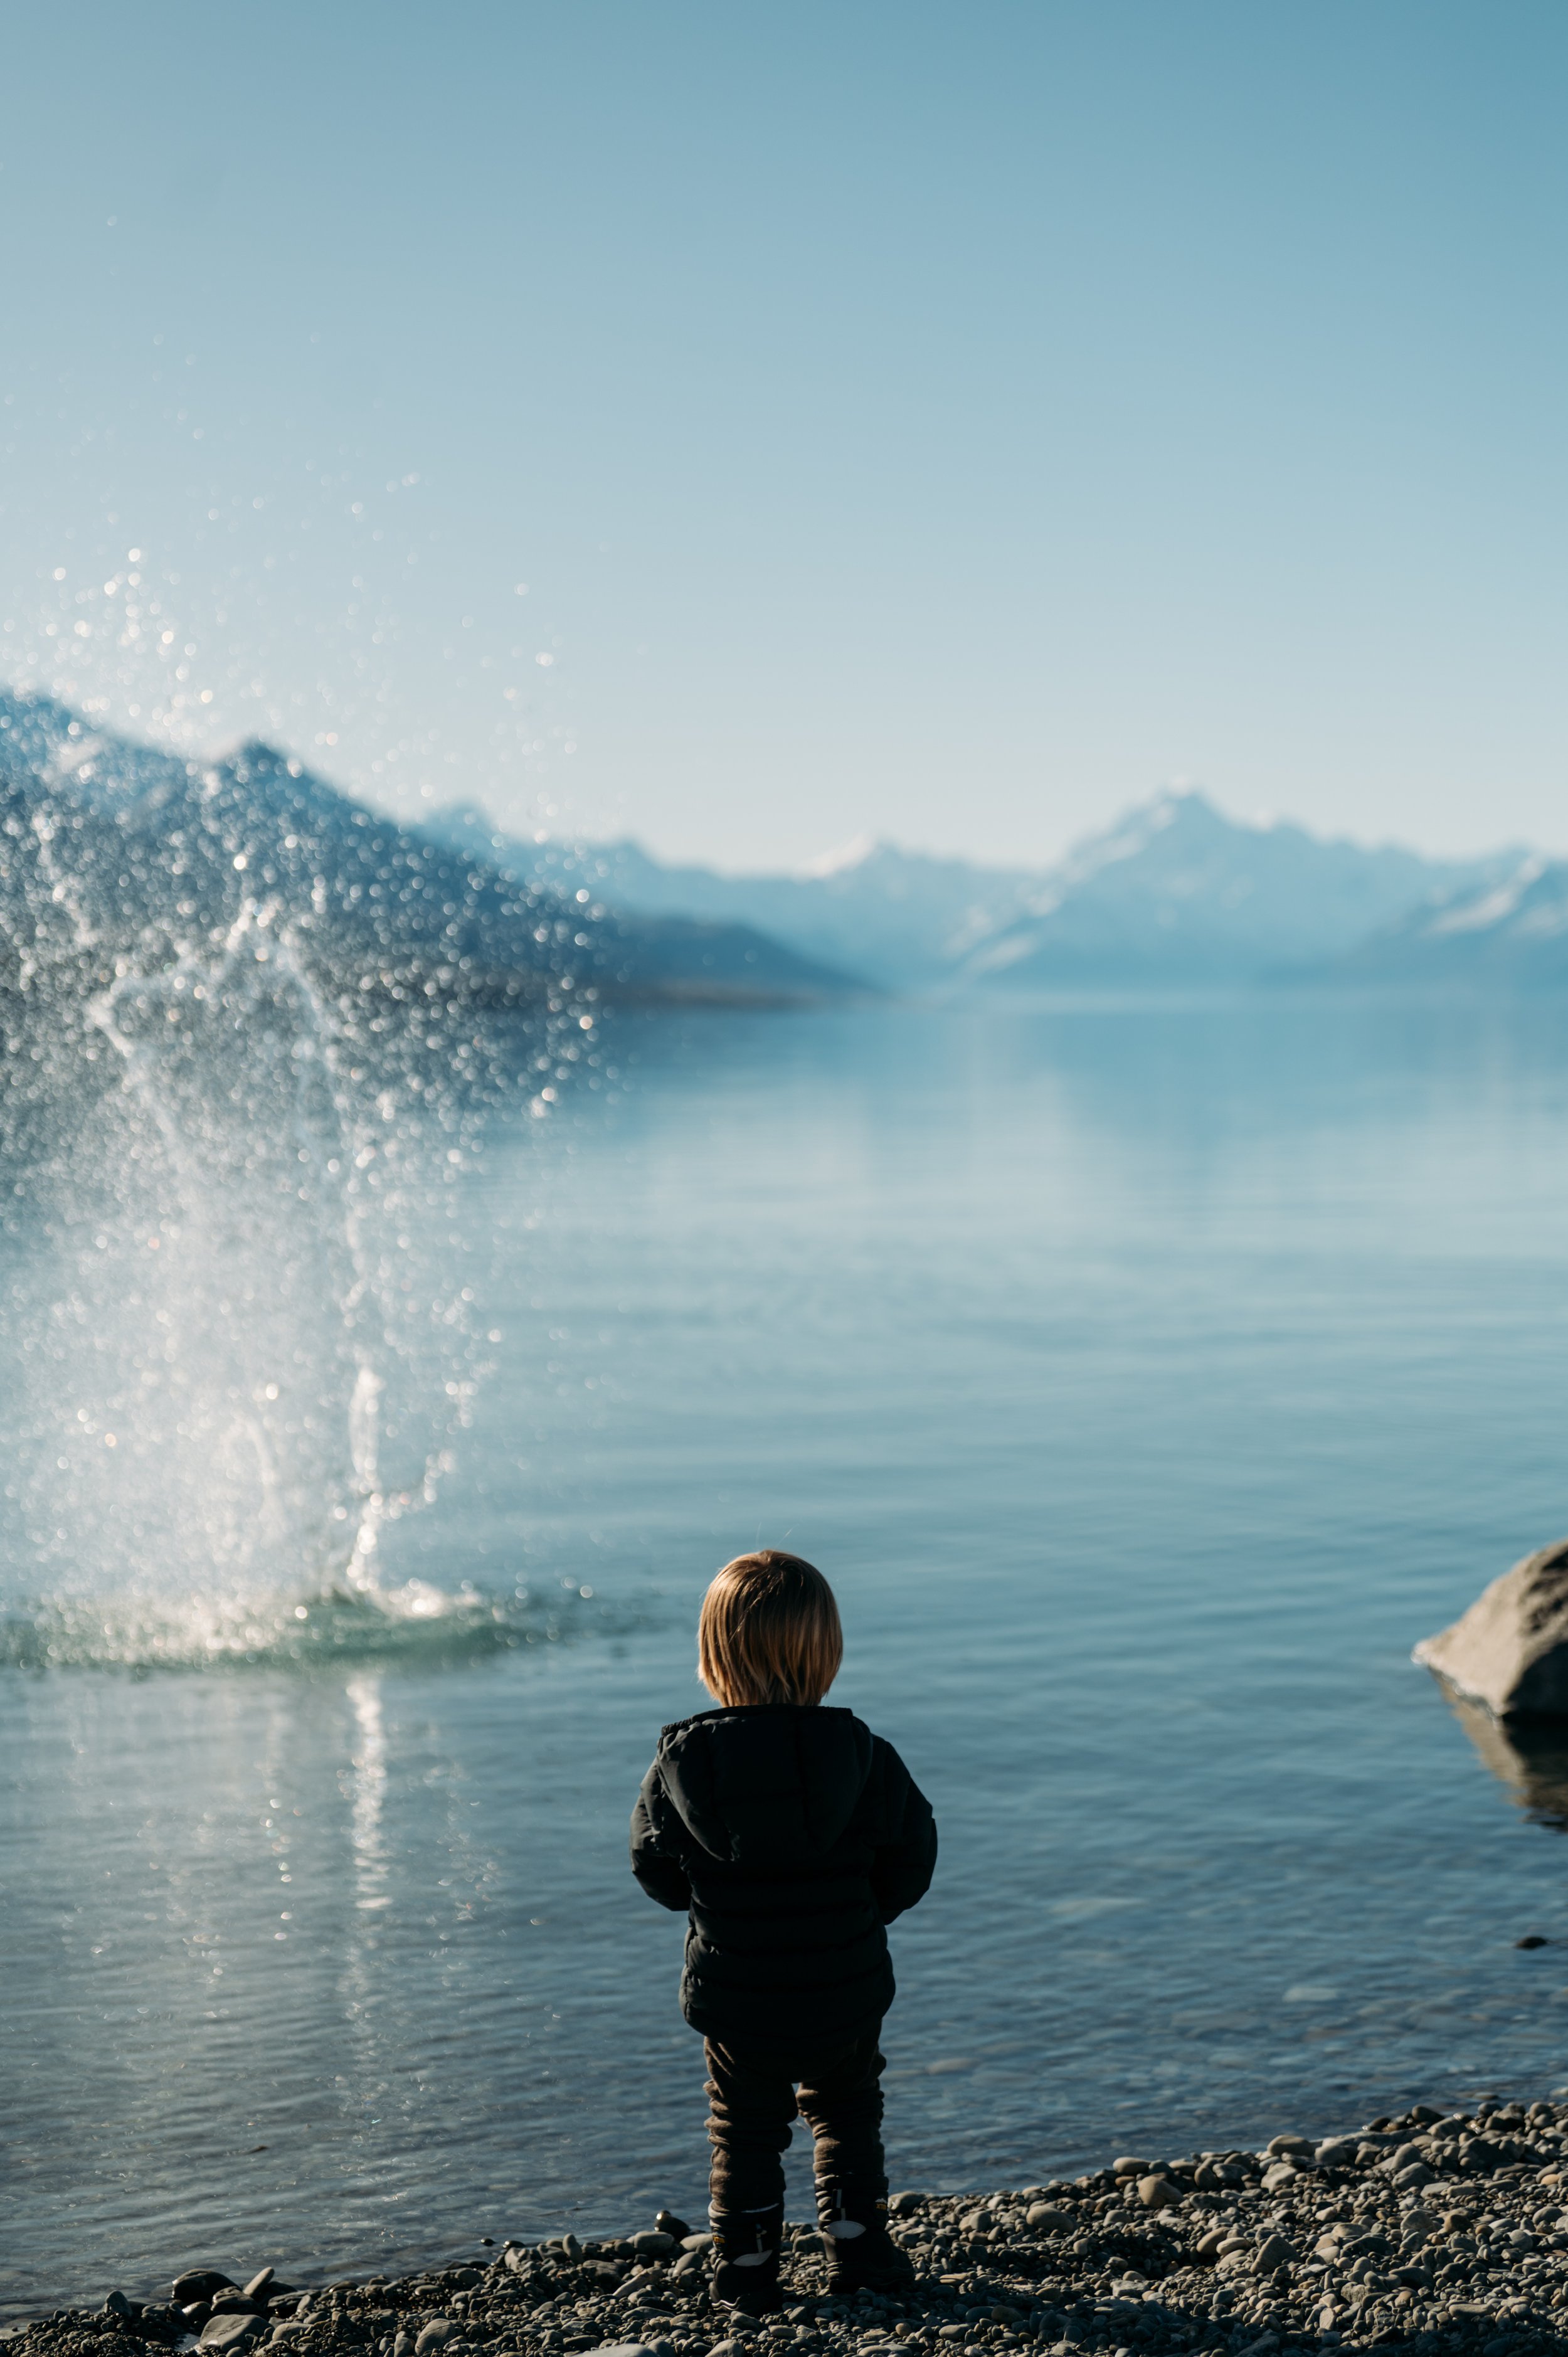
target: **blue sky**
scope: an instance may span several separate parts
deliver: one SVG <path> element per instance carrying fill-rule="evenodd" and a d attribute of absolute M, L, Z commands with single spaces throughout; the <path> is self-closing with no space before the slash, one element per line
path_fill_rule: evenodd
<path fill-rule="evenodd" d="M 1565 849 L 1567 15 L 1559 2 L 1122 0 L 647 5 L 106 6 L 9 19 L 0 193 L 6 293 L 0 353 L 0 674 L 63 690 L 125 726 L 205 749 L 260 730 L 402 812 L 473 792 L 508 822 L 633 831 L 664 852 L 757 866 L 797 861 L 864 830 L 978 855 L 1037 859 L 1176 776 L 1204 782 L 1228 808 L 1450 848 L 1527 836 Z"/>

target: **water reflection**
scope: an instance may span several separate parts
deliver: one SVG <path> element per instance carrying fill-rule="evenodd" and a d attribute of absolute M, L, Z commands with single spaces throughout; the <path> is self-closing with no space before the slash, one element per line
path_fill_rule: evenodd
<path fill-rule="evenodd" d="M 350 1835 L 354 1853 L 357 1906 L 361 1912 L 385 1909 L 389 1900 L 383 1888 L 388 1871 L 382 1821 L 388 1778 L 386 1736 L 383 1723 L 381 1678 L 363 1674 L 349 1680 L 347 1691 L 356 1721 L 355 1747 L 352 1756 Z"/>
<path fill-rule="evenodd" d="M 1515 1722 L 1505 1727 L 1485 1707 L 1450 1693 L 1447 1699 L 1485 1765 L 1511 1793 L 1530 1821 L 1568 1833 L 1568 1727 L 1531 1727 Z"/>

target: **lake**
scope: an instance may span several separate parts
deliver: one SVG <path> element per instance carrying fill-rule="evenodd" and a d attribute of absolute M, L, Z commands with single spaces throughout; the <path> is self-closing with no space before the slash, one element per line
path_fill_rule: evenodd
<path fill-rule="evenodd" d="M 309 2278 L 466 2251 L 481 2236 L 619 2230 L 705 2201 L 701 2049 L 675 2010 L 681 1924 L 647 1903 L 626 1869 L 626 1819 L 660 1725 L 699 1707 L 693 1627 L 706 1578 L 731 1554 L 776 1543 L 820 1563 L 841 1597 L 848 1653 L 835 1695 L 896 1743 L 938 1811 L 942 1855 L 931 1895 L 892 1935 L 901 1994 L 885 2032 L 893 2183 L 938 2190 L 1038 2182 L 1127 2151 L 1156 2158 L 1568 2079 L 1568 1952 L 1516 1939 L 1568 1940 L 1568 1763 L 1526 1762 L 1460 1719 L 1409 1652 L 1520 1555 L 1563 1534 L 1568 1303 L 1568 1029 L 1556 1005 L 1470 1007 L 1280 998 L 617 1018 L 553 1105 L 518 1081 L 410 1152 L 423 1175 L 332 1236 L 287 1125 L 252 1124 L 274 1162 L 184 1155 L 166 1109 L 129 1104 L 39 1183 L 20 1176 L 0 1244 L 7 1668 L 0 1668 L 0 1892 L 8 1969 L 0 2076 L 8 2173 L 2 2296 L 10 2312 L 152 2287 L 187 2264 Z M 325 1599 L 311 1517 L 364 1534 Z M 791 2214 L 806 2214 L 809 2160 L 795 2150 Z"/>

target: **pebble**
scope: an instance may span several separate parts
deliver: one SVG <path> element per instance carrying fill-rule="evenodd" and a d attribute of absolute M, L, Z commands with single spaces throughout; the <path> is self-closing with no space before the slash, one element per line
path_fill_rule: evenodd
<path fill-rule="evenodd" d="M 267 2329 L 267 2319 L 252 2310 L 215 2313 L 202 2329 L 199 2338 L 200 2346 L 204 2351 L 237 2350 L 262 2335 Z"/>
<path fill-rule="evenodd" d="M 707 2236 L 672 2231 L 685 2222 L 663 2211 L 656 2225 L 604 2241 L 573 2234 L 484 2252 L 484 2263 L 295 2293 L 264 2267 L 240 2288 L 218 2270 L 193 2268 L 177 2279 L 172 2306 L 112 2293 L 106 2304 L 35 2319 L 6 2335 L 5 2357 L 162 2357 L 199 2330 L 201 2357 L 273 2347 L 281 2357 L 761 2357 L 800 2348 L 806 2357 L 1563 2357 L 1568 2339 L 1568 2104 L 1446 2114 L 1424 2105 L 1315 2141 L 1292 2131 L 1256 2151 L 1197 2154 L 1152 2165 L 1127 2158 L 1066 2181 L 958 2198 L 900 2194 L 889 2211 L 918 2278 L 906 2296 L 828 2300 L 820 2240 L 797 2227 L 784 2258 L 785 2313 L 758 2322 L 713 2308 Z"/>

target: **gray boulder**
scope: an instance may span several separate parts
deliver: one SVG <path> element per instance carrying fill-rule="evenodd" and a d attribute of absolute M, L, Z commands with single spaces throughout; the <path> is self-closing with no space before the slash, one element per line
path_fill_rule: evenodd
<path fill-rule="evenodd" d="M 1499 1719 L 1568 1719 L 1568 1540 L 1538 1550 L 1490 1584 L 1456 1623 L 1415 1646 L 1413 1657 L 1462 1695 L 1481 1702 Z"/>

